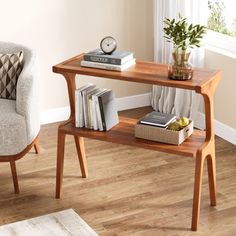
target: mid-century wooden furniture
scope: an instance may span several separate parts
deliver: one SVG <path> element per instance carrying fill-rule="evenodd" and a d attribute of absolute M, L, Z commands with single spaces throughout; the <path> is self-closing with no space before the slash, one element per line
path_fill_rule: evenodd
<path fill-rule="evenodd" d="M 63 175 L 65 136 L 73 134 L 76 146 L 82 174 L 85 179 L 88 175 L 83 137 L 95 139 L 110 142 L 128 145 L 165 152 L 172 153 L 194 158 L 195 162 L 195 178 L 193 198 L 192 219 L 192 224 L 191 229 L 196 231 L 199 219 L 201 191 L 202 180 L 204 160 L 207 159 L 209 188 L 211 206 L 216 206 L 216 181 L 215 158 L 215 148 L 213 106 L 213 96 L 221 76 L 220 72 L 216 70 L 200 69 L 194 70 L 193 80 L 181 81 L 169 80 L 167 77 L 167 65 L 153 63 L 151 62 L 137 61 L 135 65 L 128 69 L 122 72 L 112 71 L 90 68 L 85 68 L 80 66 L 80 62 L 83 57 L 83 53 L 57 65 L 53 66 L 53 72 L 62 74 L 65 78 L 67 83 L 68 89 L 71 113 L 69 119 L 58 127 L 57 161 L 56 184 L 56 198 L 60 198 Z M 111 79 L 172 87 L 193 90 L 203 96 L 205 105 L 205 115 L 206 131 L 193 130 L 195 131 L 185 142 L 178 146 L 139 139 L 134 137 L 134 126 L 137 120 L 128 118 L 120 117 L 120 123 L 107 132 L 102 132 L 81 128 L 75 128 L 75 78 L 76 74 L 93 76 Z"/>
<path fill-rule="evenodd" d="M 32 143 L 27 146 L 24 150 L 17 154 L 13 155 L 0 156 L 0 162 L 9 162 L 10 164 L 12 176 L 14 186 L 14 190 L 16 194 L 19 194 L 19 188 L 18 179 L 17 175 L 16 166 L 15 162 L 23 157 L 34 147 L 36 155 L 37 154 L 38 154 L 40 150 L 39 147 L 39 134 L 33 141 Z"/>

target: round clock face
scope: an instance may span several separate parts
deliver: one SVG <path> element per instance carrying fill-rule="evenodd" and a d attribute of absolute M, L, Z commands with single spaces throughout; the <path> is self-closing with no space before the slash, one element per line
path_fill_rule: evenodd
<path fill-rule="evenodd" d="M 110 54 L 112 53 L 116 50 L 117 46 L 116 40 L 112 37 L 110 36 L 106 36 L 108 37 L 103 38 L 100 43 L 101 50 L 106 54 Z"/>

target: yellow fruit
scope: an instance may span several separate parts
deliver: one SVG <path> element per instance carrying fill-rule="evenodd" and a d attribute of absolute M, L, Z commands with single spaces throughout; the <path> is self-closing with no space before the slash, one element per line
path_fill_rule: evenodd
<path fill-rule="evenodd" d="M 189 123 L 189 119 L 187 117 L 183 117 L 180 119 L 180 123 L 181 127 L 182 128 L 186 127 Z"/>
<path fill-rule="evenodd" d="M 171 130 L 178 131 L 182 128 L 181 127 L 178 121 L 174 121 L 176 122 L 173 122 L 168 125 L 168 129 Z"/>
<path fill-rule="evenodd" d="M 181 119 L 177 119 L 177 120 L 169 124 L 167 129 L 171 130 L 178 131 L 182 129 L 188 125 L 189 123 L 189 119 L 186 117 L 182 117 Z"/>

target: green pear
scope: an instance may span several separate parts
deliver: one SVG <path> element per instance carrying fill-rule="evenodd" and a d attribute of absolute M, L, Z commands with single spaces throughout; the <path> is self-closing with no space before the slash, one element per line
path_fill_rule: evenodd
<path fill-rule="evenodd" d="M 181 127 L 178 121 L 177 121 L 170 123 L 168 126 L 168 128 L 169 130 L 178 131 L 182 128 Z"/>

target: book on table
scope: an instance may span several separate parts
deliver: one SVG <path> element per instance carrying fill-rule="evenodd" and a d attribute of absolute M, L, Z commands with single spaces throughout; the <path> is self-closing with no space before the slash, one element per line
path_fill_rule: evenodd
<path fill-rule="evenodd" d="M 106 54 L 100 49 L 96 49 L 92 51 L 84 54 L 84 61 L 87 61 L 101 63 L 107 64 L 122 65 L 131 60 L 134 58 L 132 52 L 124 51 L 116 51 L 109 55 L 110 54 Z"/>
<path fill-rule="evenodd" d="M 83 127 L 96 130 L 102 131 L 106 131 L 110 129 L 114 126 L 119 122 L 114 92 L 110 89 L 101 89 L 92 84 L 88 84 L 83 86 L 75 91 L 75 126 L 81 128 Z"/>
<path fill-rule="evenodd" d="M 103 63 L 88 61 L 82 60 L 80 64 L 83 67 L 87 67 L 101 69 L 110 70 L 119 71 L 123 71 L 134 65 L 135 65 L 135 59 L 131 59 L 133 60 L 128 61 L 125 63 L 121 65 L 117 65 L 113 64 Z"/>
<path fill-rule="evenodd" d="M 107 89 L 98 89 L 100 90 L 96 93 L 92 95 L 92 112 L 93 124 L 93 128 L 94 130 L 98 130 L 99 128 L 99 122 L 101 122 L 101 120 L 98 121 L 98 116 L 102 117 L 100 115 L 100 111 L 98 104 L 98 98 L 97 96 L 105 91 Z M 97 110 L 98 108 L 99 110 Z"/>
<path fill-rule="evenodd" d="M 172 122 L 176 120 L 176 115 L 174 114 L 170 114 L 154 111 L 152 111 L 152 112 L 148 114 L 139 120 L 139 123 L 147 125 L 150 125 L 165 128 Z"/>
<path fill-rule="evenodd" d="M 83 127 L 84 125 L 87 129 L 89 126 L 89 112 L 88 101 L 87 96 L 89 96 L 89 94 L 93 92 L 96 88 L 96 86 L 95 85 L 91 85 L 87 88 L 88 89 L 82 90 L 82 102 L 83 106 L 84 122 Z"/>
<path fill-rule="evenodd" d="M 96 87 L 92 84 L 90 83 L 81 87 L 75 91 L 75 120 L 76 118 L 75 126 L 78 127 L 84 127 L 84 115 L 83 102 L 82 91 L 86 90 L 92 87 Z"/>
<path fill-rule="evenodd" d="M 98 130 L 103 131 L 104 129 L 103 130 L 102 117 L 102 111 L 99 105 L 99 101 L 98 97 L 107 91 L 107 89 L 103 89 L 101 92 L 93 96 L 94 106 L 95 113 L 94 114 L 96 117 L 97 123 L 97 127 L 93 128 L 96 130 Z"/>
<path fill-rule="evenodd" d="M 98 100 L 99 106 L 101 113 L 102 126 L 102 130 L 104 130 L 106 131 L 110 129 L 114 126 L 119 123 L 118 113 L 117 110 L 115 100 L 115 95 L 114 93 L 110 88 L 103 93 L 99 95 L 98 96 Z"/>

